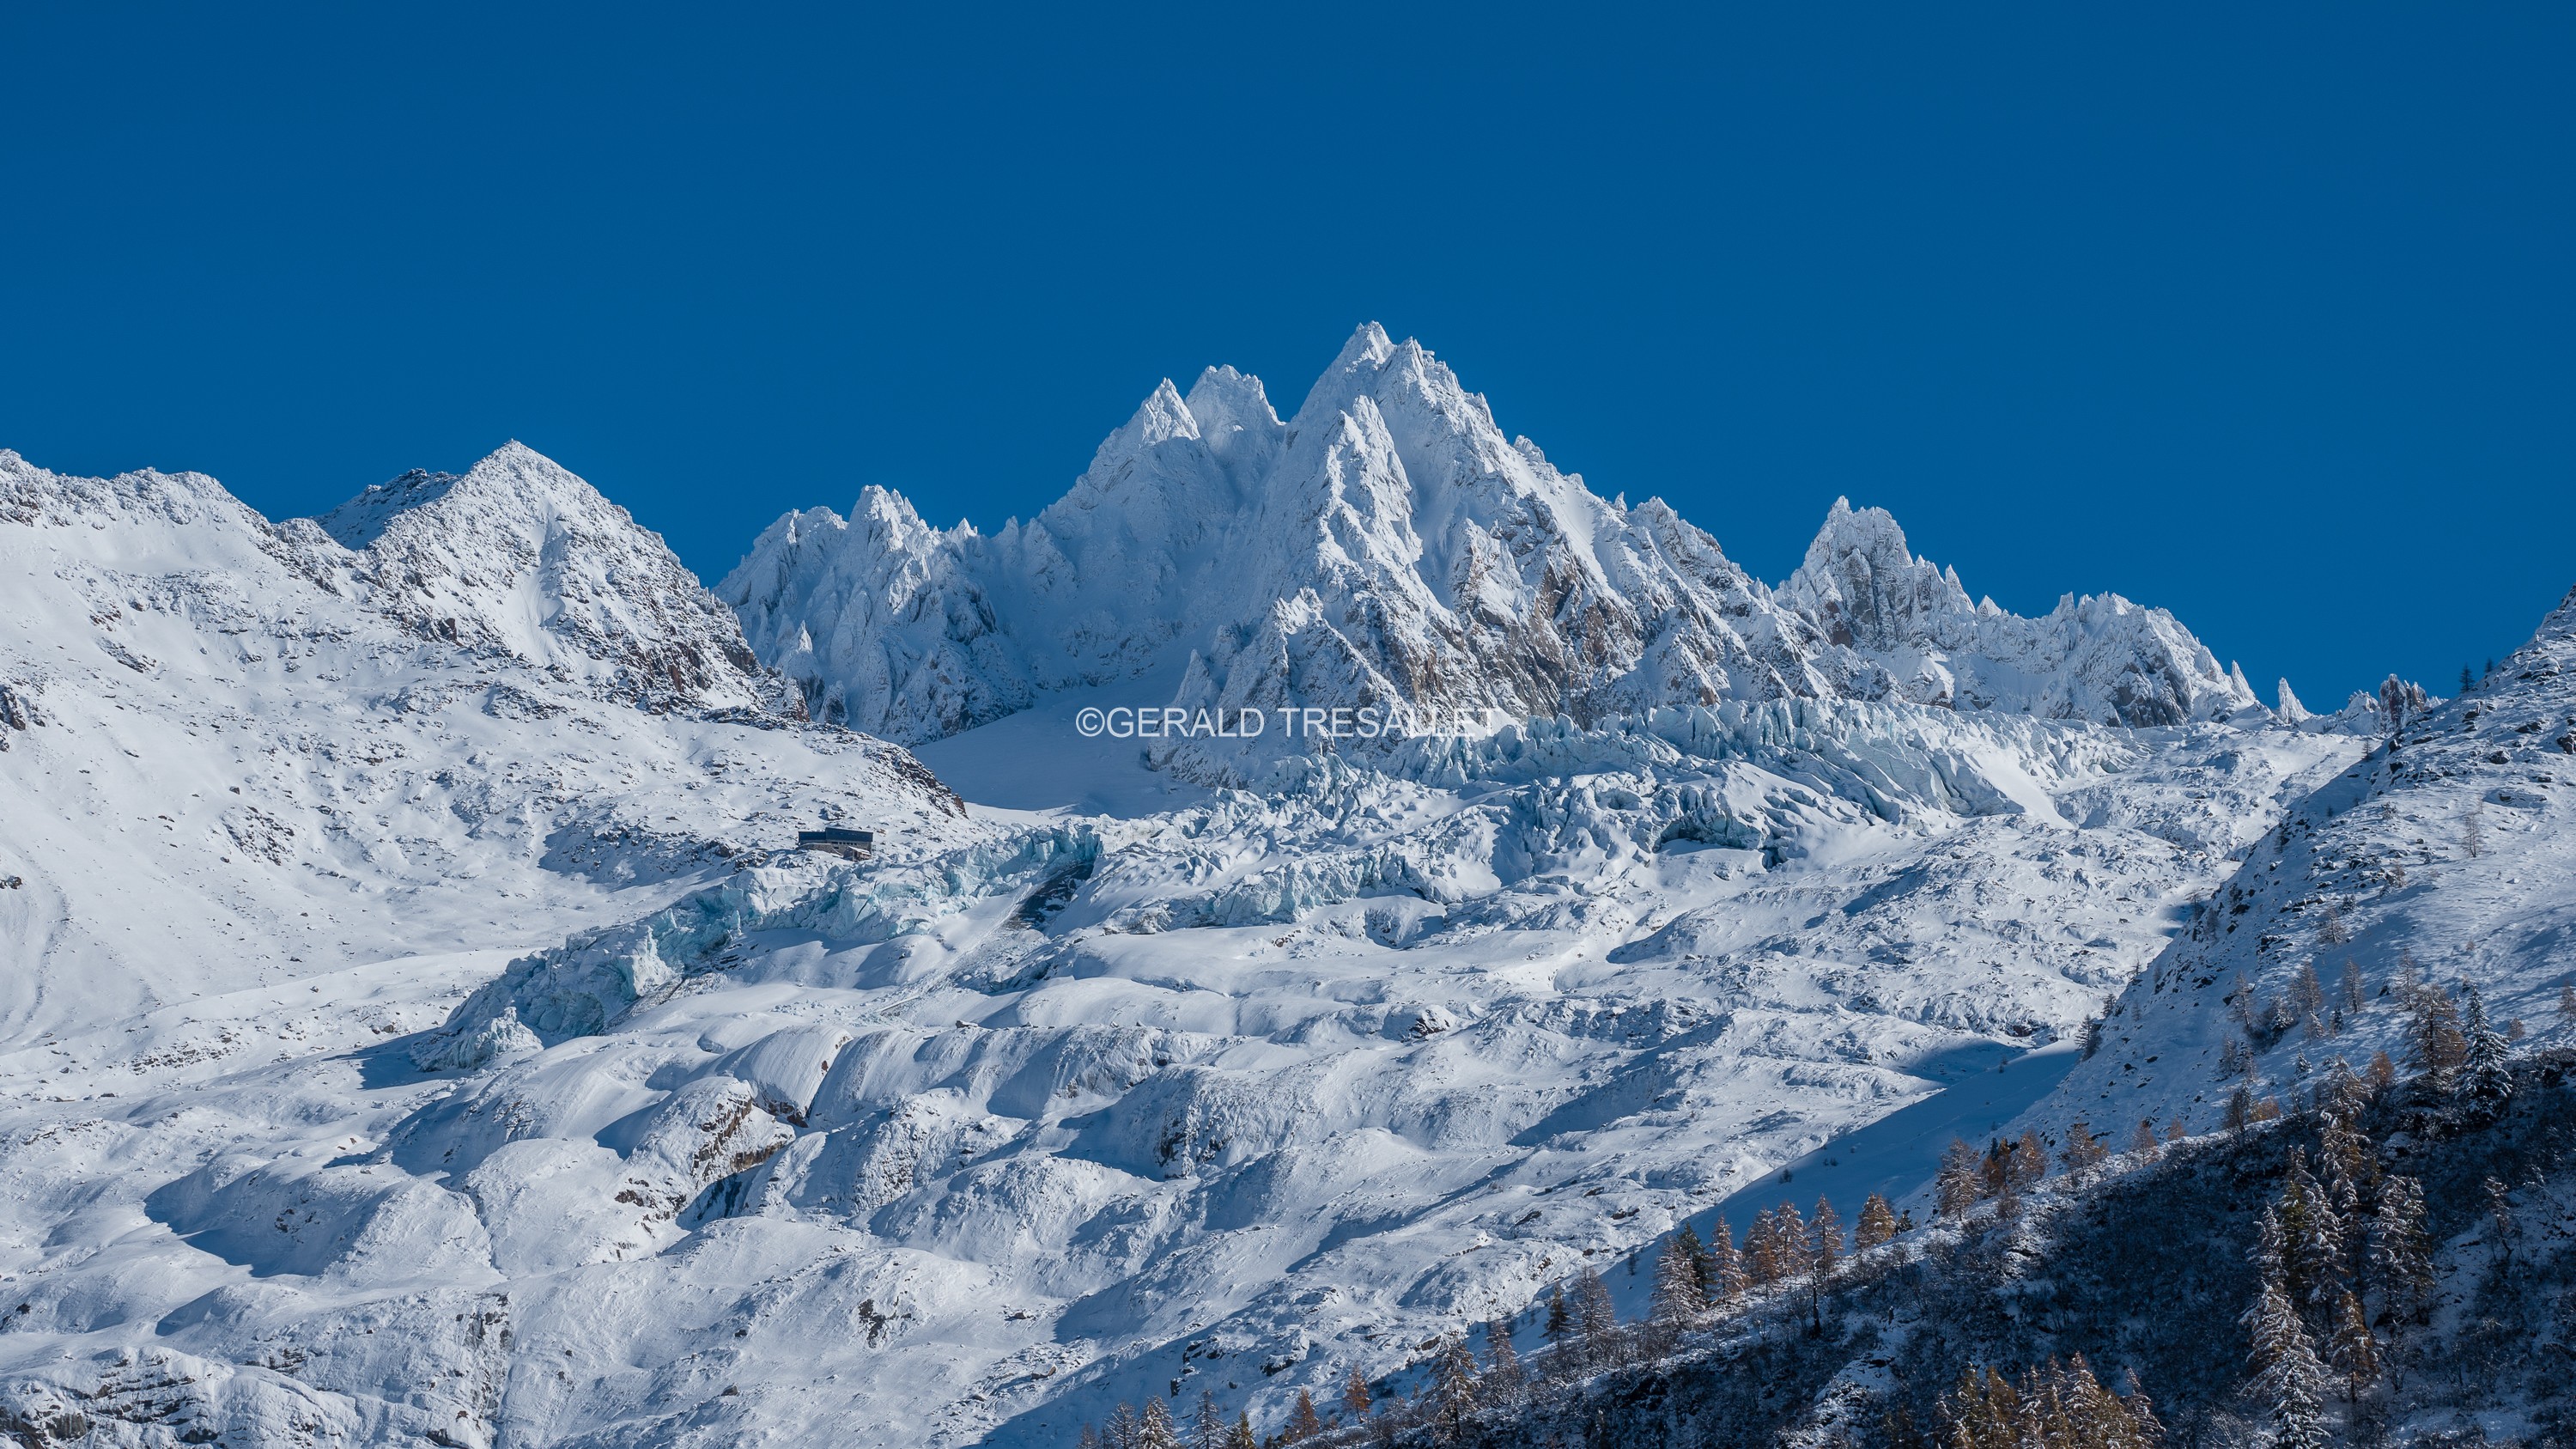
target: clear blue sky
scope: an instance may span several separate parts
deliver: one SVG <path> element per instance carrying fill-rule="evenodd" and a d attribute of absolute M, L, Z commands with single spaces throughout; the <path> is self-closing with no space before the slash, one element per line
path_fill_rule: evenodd
<path fill-rule="evenodd" d="M 2448 691 L 2461 663 L 2511 648 L 2576 576 L 2576 8 L 2410 5 L 1551 7 L 920 7 L 896 20 L 846 7 L 139 7 L 105 4 L 0 10 L 8 117 L 0 127 L 0 441 L 55 469 L 200 468 L 273 516 L 313 511 L 410 466 L 457 468 L 514 435 L 588 476 L 715 577 L 777 512 L 894 485 L 942 520 L 1028 514 L 1059 492 L 1159 377 L 1232 361 L 1292 402 L 1360 319 L 1424 339 L 1522 431 L 1605 493 L 1666 496 L 1758 574 L 1782 576 L 1837 493 L 1892 508 L 1923 551 L 2014 610 L 2044 611 L 2061 590 L 2113 590 L 2172 609 L 2266 689 L 2283 672 L 2320 707 L 2394 666 Z"/>

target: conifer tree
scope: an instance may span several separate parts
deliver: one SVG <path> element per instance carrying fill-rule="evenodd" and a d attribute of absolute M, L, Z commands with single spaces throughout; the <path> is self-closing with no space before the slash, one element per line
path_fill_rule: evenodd
<path fill-rule="evenodd" d="M 2178 1114 L 2170 1119 L 2165 1134 L 2165 1142 L 2169 1145 L 2178 1144 L 2187 1140 L 2189 1135 L 2181 1116 Z"/>
<path fill-rule="evenodd" d="M 1692 1225 L 1686 1219 L 1673 1234 L 1691 1263 L 1695 1277 L 1705 1292 L 1712 1266 L 1711 1255 Z"/>
<path fill-rule="evenodd" d="M 1504 1316 L 1487 1322 L 1487 1360 L 1479 1385 L 1479 1402 L 1508 1408 L 1522 1404 L 1527 1386 L 1525 1372 L 1513 1347 L 1510 1320 Z"/>
<path fill-rule="evenodd" d="M 1105 1421 L 1101 1437 L 1104 1449 L 1139 1449 L 1141 1442 L 1141 1424 L 1133 1408 L 1122 1401 L 1115 1405 Z"/>
<path fill-rule="evenodd" d="M 2165 1436 L 2164 1426 L 2154 1411 L 2152 1401 L 2144 1390 L 2136 1370 L 2133 1366 L 2127 1374 L 2121 1401 L 2128 1412 L 2137 1449 L 2162 1449 Z"/>
<path fill-rule="evenodd" d="M 1160 1397 L 1149 1396 L 1140 1415 L 1135 1449 L 1182 1449 L 1180 1432 Z"/>
<path fill-rule="evenodd" d="M 1809 1270 L 1811 1262 L 1807 1225 L 1794 1203 L 1783 1202 L 1773 1212 L 1773 1245 L 1778 1278 L 1785 1281 Z"/>
<path fill-rule="evenodd" d="M 2334 1327 L 2329 1343 L 2330 1357 L 2345 1385 L 2348 1402 L 2357 1405 L 2361 1394 L 2377 1377 L 2379 1370 L 2379 1353 L 2361 1299 L 2347 1288 L 2336 1307 Z"/>
<path fill-rule="evenodd" d="M 1345 1412 L 1352 1424 L 1364 1424 L 1371 1418 L 1373 1399 L 1369 1386 L 1359 1367 L 1355 1364 L 1348 1372 L 1341 1393 L 1341 1401 Z"/>
<path fill-rule="evenodd" d="M 1749 1226 L 1745 1241 L 1743 1257 L 1747 1278 L 1754 1288 L 1765 1288 L 1776 1282 L 1783 1272 L 1776 1237 L 1776 1220 L 1771 1210 L 1766 1209 L 1757 1213 Z"/>
<path fill-rule="evenodd" d="M 2061 1163 L 2071 1174 L 2105 1160 L 2110 1152 L 2093 1133 L 2085 1120 L 2078 1118 L 2069 1125 L 2066 1142 L 2061 1154 Z"/>
<path fill-rule="evenodd" d="M 2142 1118 L 2131 1138 L 2126 1151 L 2145 1160 L 2153 1161 L 2161 1152 L 2159 1138 L 2151 1119 Z"/>
<path fill-rule="evenodd" d="M 1721 1216 L 1715 1223 L 1708 1249 L 1709 1269 L 1704 1275 L 1703 1286 L 1710 1303 L 1721 1306 L 1739 1303 L 1749 1290 L 1750 1285 L 1742 1255 L 1737 1250 L 1729 1224 Z"/>
<path fill-rule="evenodd" d="M 1461 1335 L 1452 1335 L 1443 1343 L 1435 1358 L 1429 1384 L 1435 1435 L 1441 1442 L 1455 1444 L 1466 1438 L 1478 1405 L 1478 1374 L 1474 1360 Z"/>
<path fill-rule="evenodd" d="M 1561 1375 L 1568 1370 L 1578 1335 L 1576 1322 L 1563 1289 L 1560 1284 L 1552 1292 L 1544 1323 L 1543 1332 L 1550 1351 L 1549 1362 L 1550 1371 Z"/>
<path fill-rule="evenodd" d="M 2562 1026 L 2576 1026 L 2576 978 L 2562 978 L 2557 1007 Z"/>
<path fill-rule="evenodd" d="M 1649 1302 L 1648 1320 L 1656 1338 L 1658 1351 L 1667 1348 L 1675 1337 L 1697 1319 L 1706 1296 L 1695 1261 L 1678 1234 L 1668 1236 L 1657 1258 Z"/>
<path fill-rule="evenodd" d="M 2027 1130 L 2010 1151 L 2009 1182 L 2012 1187 L 2024 1190 L 2036 1185 L 2045 1177 L 2047 1170 L 2047 1153 L 2035 1130 Z"/>
<path fill-rule="evenodd" d="M 2370 1063 L 2367 1078 L 2375 1095 L 2385 1091 L 2396 1083 L 2397 1075 L 2393 1061 L 2385 1050 L 2375 1051 Z"/>
<path fill-rule="evenodd" d="M 1614 1304 L 1607 1286 L 1597 1272 L 1587 1269 L 1577 1280 L 1573 1304 L 1585 1362 L 1596 1367 L 1610 1364 L 1617 1359 L 1620 1333 Z"/>
<path fill-rule="evenodd" d="M 2243 1316 L 2253 1345 L 2254 1389 L 2271 1403 L 2274 1429 L 2273 1449 L 2325 1449 L 2322 1395 L 2328 1377 L 2298 1312 L 2279 1277 L 2266 1274 L 2254 1305 Z"/>
<path fill-rule="evenodd" d="M 2242 1129 L 2254 1119 L 2255 1098 L 2250 1088 L 2240 1084 L 2230 1095 L 2223 1113 L 2223 1126 L 2229 1130 Z"/>
<path fill-rule="evenodd" d="M 1080 1426 L 1076 1449 L 1101 1449 L 1101 1440 L 1098 1431 L 1090 1424 L 1086 1422 Z"/>
<path fill-rule="evenodd" d="M 1325 1429 L 1308 1390 L 1302 1387 L 1298 1390 L 1295 1402 L 1281 1436 L 1285 1441 L 1292 1442 L 1321 1434 Z"/>
<path fill-rule="evenodd" d="M 2291 989 L 2292 1002 L 2301 1016 L 2320 1016 L 2328 1009 L 2325 989 L 2311 960 L 2302 963 Z M 2330 906 L 2320 931 L 2321 940 L 2330 931 L 2348 940 L 2350 934 L 2343 926 L 2339 909 Z"/>
<path fill-rule="evenodd" d="M 1211 1390 L 1203 1388 L 1186 1439 L 1187 1449 L 1223 1449 L 1229 1426 L 1219 1408 Z"/>
<path fill-rule="evenodd" d="M 2295 1300 L 2321 1313 L 2336 1304 L 2348 1286 L 2347 1226 L 2330 1195 L 2309 1171 L 2303 1150 L 2292 1149 L 2279 1219 L 2285 1236 L 2285 1282 Z"/>
<path fill-rule="evenodd" d="M 2340 1008 L 2347 1019 L 2359 1017 L 2366 1009 L 2367 1000 L 2362 973 L 2356 962 L 2348 958 L 2344 965 L 2339 981 Z"/>
<path fill-rule="evenodd" d="M 1866 1198 L 1857 1221 L 1854 1237 L 1856 1250 L 1865 1251 L 1893 1240 L 1898 1231 L 1895 1215 L 1883 1195 L 1873 1191 Z"/>
<path fill-rule="evenodd" d="M 2382 1180 L 2370 1232 L 2370 1262 L 2385 1314 L 2392 1327 L 2410 1320 L 2419 1324 L 2429 1320 L 2434 1286 L 2426 1224 L 2426 1210 L 2419 1181 L 2392 1174 Z"/>
<path fill-rule="evenodd" d="M 2413 993 L 2412 1042 L 2415 1064 L 2438 1090 L 2450 1091 L 2468 1054 L 2468 1041 L 2460 1029 L 2458 1012 L 2447 993 L 2429 985 Z"/>
<path fill-rule="evenodd" d="M 1239 1412 L 1227 1436 L 1225 1449 L 1261 1449 L 1261 1444 L 1250 1424 L 1247 1412 Z"/>
<path fill-rule="evenodd" d="M 2509 1064 L 2509 1046 L 2504 1036 L 2491 1028 L 2481 994 L 2471 985 L 2466 992 L 2467 999 L 2464 1030 L 2465 1048 L 2462 1056 L 2463 1088 L 2473 1100 L 2492 1108 L 2511 1098 L 2513 1087 Z"/>
<path fill-rule="evenodd" d="M 1808 1231 L 1807 1268 L 1819 1277 L 1829 1273 L 1842 1258 L 1844 1231 L 1840 1217 L 1826 1196 L 1819 1195 Z"/>
<path fill-rule="evenodd" d="M 1955 1220 L 1965 1215 L 1984 1194 L 1983 1185 L 1979 1178 L 1975 1151 L 1965 1141 L 1955 1138 L 1944 1152 L 1935 1182 L 1936 1210 L 1941 1217 Z"/>

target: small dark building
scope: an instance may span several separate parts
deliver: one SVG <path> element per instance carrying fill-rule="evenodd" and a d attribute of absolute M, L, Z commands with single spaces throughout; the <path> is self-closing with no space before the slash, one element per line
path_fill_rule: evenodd
<path fill-rule="evenodd" d="M 872 856 L 875 836 L 873 831 L 828 827 L 819 830 L 799 831 L 796 844 L 798 849 L 833 854 L 854 860 L 863 860 Z"/>

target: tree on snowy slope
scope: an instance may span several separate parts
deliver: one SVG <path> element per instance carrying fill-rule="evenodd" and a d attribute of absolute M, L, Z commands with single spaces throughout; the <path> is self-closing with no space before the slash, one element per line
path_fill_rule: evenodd
<path fill-rule="evenodd" d="M 1148 1397 L 1138 1421 L 1134 1449 L 1182 1449 L 1180 1431 L 1160 1398 Z"/>
<path fill-rule="evenodd" d="M 1742 1255 L 1736 1247 L 1730 1225 L 1721 1216 L 1715 1224 L 1707 1252 L 1708 1263 L 1703 1272 L 1703 1284 L 1710 1304 L 1721 1307 L 1741 1302 L 1751 1287 Z"/>
<path fill-rule="evenodd" d="M 2496 1109 L 2511 1096 L 2513 1085 L 2509 1064 L 2510 1049 L 2506 1038 L 2491 1027 L 2482 996 L 2473 985 L 2467 988 L 2464 1027 L 2465 1049 L 2462 1054 L 2463 1090 L 2483 1108 Z"/>
<path fill-rule="evenodd" d="M 1282 1431 L 1282 1439 L 1292 1442 L 1320 1435 L 1325 1428 L 1309 1392 L 1301 1387 L 1298 1391 L 1290 1416 Z"/>
<path fill-rule="evenodd" d="M 1704 1307 L 1705 1293 L 1694 1257 L 1679 1233 L 1668 1236 L 1657 1258 L 1649 1304 L 1648 1326 L 1651 1352 L 1658 1354 L 1668 1350 L 1681 1333 L 1695 1321 Z"/>
<path fill-rule="evenodd" d="M 1190 1424 L 1186 1439 L 1187 1449 L 1223 1449 L 1228 1429 L 1228 1424 L 1211 1390 L 1203 1388 Z"/>
<path fill-rule="evenodd" d="M 2379 1350 L 2360 1297 L 2347 1288 L 2343 1293 L 2335 1311 L 2333 1331 L 2329 1340 L 2329 1354 L 2345 1384 L 2348 1403 L 2357 1405 L 2361 1395 L 2376 1378 L 2379 1370 Z"/>
<path fill-rule="evenodd" d="M 1819 1195 L 1802 1256 L 1808 1285 L 1807 1295 L 1812 1334 L 1821 1335 L 1823 1329 L 1821 1301 L 1826 1281 L 1842 1254 L 1842 1225 L 1838 1214 L 1825 1196 Z"/>
<path fill-rule="evenodd" d="M 2254 1390 L 2270 1404 L 2274 1430 L 2273 1449 L 2322 1449 L 2327 1442 L 2321 1398 L 2328 1376 L 2279 1272 L 2267 1266 L 2256 1301 L 2243 1318 L 2253 1344 Z M 2278 1224 L 2267 1224 L 2277 1240 Z"/>
<path fill-rule="evenodd" d="M 2382 1305 L 2382 1321 L 2390 1326 L 2393 1336 L 2406 1321 L 2421 1324 L 2429 1321 L 2434 1288 L 2425 1202 L 2420 1182 L 2412 1177 L 2390 1175 L 2382 1181 L 2370 1234 L 2370 1259 Z"/>
<path fill-rule="evenodd" d="M 1479 1398 L 1486 1404 L 1515 1409 L 1524 1401 L 1527 1391 L 1527 1376 L 1513 1347 L 1510 1320 L 1506 1317 L 1497 1317 L 1486 1324 L 1488 1345 L 1487 1362 L 1479 1382 Z"/>
<path fill-rule="evenodd" d="M 1464 1441 L 1480 1403 L 1477 1366 L 1462 1336 L 1450 1335 L 1436 1351 L 1429 1385 L 1431 1414 L 1436 1436 L 1441 1443 L 1454 1444 Z"/>
<path fill-rule="evenodd" d="M 1964 1140 L 1955 1138 L 1944 1152 L 1935 1181 L 1936 1210 L 1942 1218 L 1953 1220 L 1963 1217 L 1986 1194 L 1975 1152 Z"/>
<path fill-rule="evenodd" d="M 2411 1031 L 2414 1064 L 2440 1091 L 2451 1091 L 2468 1054 L 2469 1043 L 2459 1024 L 2459 1014 L 2449 995 L 2438 987 L 2427 984 L 2410 991 Z"/>
<path fill-rule="evenodd" d="M 2077 1172 L 2106 1160 L 2110 1151 L 2092 1131 L 2085 1119 L 2079 1118 L 2069 1124 L 2065 1146 L 2061 1153 L 2061 1163 L 2070 1173 Z"/>
<path fill-rule="evenodd" d="M 1611 1366 L 1621 1358 L 1623 1333 L 1618 1322 L 1614 1303 L 1606 1284 L 1597 1272 L 1587 1269 L 1577 1280 L 1573 1304 L 1583 1360 L 1588 1367 L 1599 1368 Z"/>
<path fill-rule="evenodd" d="M 1967 1370 L 1955 1391 L 1940 1401 L 1944 1449 L 2155 1449 L 2162 1433 L 2142 1393 L 2127 1400 L 2108 1391 L 2099 1382 L 2080 1353 L 2063 1365 L 2053 1360 L 2041 1368 L 2026 1370 L 2017 1386 L 1992 1368 Z"/>
<path fill-rule="evenodd" d="M 1548 1371 L 1557 1374 L 1564 1373 L 1575 1351 L 1578 1331 L 1573 1313 L 1561 1284 L 1552 1291 L 1544 1322 L 1543 1332 L 1549 1351 L 1547 1361 Z"/>
<path fill-rule="evenodd" d="M 1893 1240 L 1898 1231 L 1896 1217 L 1883 1195 L 1873 1191 L 1866 1198 L 1857 1221 L 1854 1238 L 1856 1251 L 1865 1251 Z"/>

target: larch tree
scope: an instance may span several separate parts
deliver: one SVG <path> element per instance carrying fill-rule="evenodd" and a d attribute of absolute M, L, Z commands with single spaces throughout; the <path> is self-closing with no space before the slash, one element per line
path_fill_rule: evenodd
<path fill-rule="evenodd" d="M 1854 1237 L 1856 1250 L 1866 1251 L 1892 1241 L 1898 1233 L 1896 1216 L 1881 1193 L 1871 1192 L 1865 1200 L 1857 1221 Z"/>
<path fill-rule="evenodd" d="M 2109 1155 L 2109 1150 L 2091 1130 L 2087 1122 L 2080 1118 L 2070 1123 L 2064 1148 L 2061 1153 L 2061 1163 L 2070 1173 L 2079 1171 L 2104 1161 Z"/>
<path fill-rule="evenodd" d="M 2562 1026 L 2576 1026 L 2576 978 L 2563 978 L 2559 990 L 2557 1008 Z"/>
<path fill-rule="evenodd" d="M 2453 1090 L 2458 1072 L 2466 1060 L 2469 1044 L 2459 1025 L 2459 1012 L 2447 993 L 2437 987 L 2425 986 L 2413 994 L 2412 1042 L 2415 1064 L 2441 1091 Z"/>
<path fill-rule="evenodd" d="M 2014 1189 L 2025 1190 L 2036 1185 L 2045 1177 L 2047 1170 L 2047 1153 L 2035 1130 L 2027 1130 L 2011 1149 L 2008 1182 Z"/>
<path fill-rule="evenodd" d="M 1373 1397 L 1367 1381 L 1360 1368 L 1355 1365 L 1348 1372 L 1341 1391 L 1341 1402 L 1345 1413 L 1353 1424 L 1365 1423 L 1371 1417 Z"/>
<path fill-rule="evenodd" d="M 1308 1390 L 1300 1387 L 1288 1419 L 1282 1431 L 1283 1440 L 1292 1442 L 1320 1435 L 1325 1427 Z"/>
<path fill-rule="evenodd" d="M 1227 1436 L 1226 1449 L 1261 1449 L 1260 1441 L 1250 1423 L 1247 1412 L 1239 1412 Z"/>
<path fill-rule="evenodd" d="M 1551 1372 L 1561 1374 L 1567 1371 L 1578 1339 L 1578 1327 L 1561 1284 L 1552 1291 L 1544 1322 L 1543 1333 L 1550 1351 L 1549 1366 Z"/>
<path fill-rule="evenodd" d="M 2322 1399 L 2328 1376 L 2289 1293 L 2277 1275 L 2266 1274 L 2254 1304 L 2243 1317 L 2253 1345 L 2254 1391 L 2270 1403 L 2274 1430 L 2273 1449 L 2323 1449 L 2327 1442 Z"/>
<path fill-rule="evenodd" d="M 1840 1217 L 1826 1196 L 1820 1194 L 1808 1230 L 1808 1270 L 1820 1278 L 1829 1273 L 1842 1258 L 1844 1231 Z"/>
<path fill-rule="evenodd" d="M 2344 1383 L 2349 1403 L 2357 1405 L 2361 1395 L 2379 1375 L 2379 1352 L 2360 1297 L 2347 1288 L 2335 1310 L 2334 1327 L 2329 1342 L 2329 1356 Z"/>
<path fill-rule="evenodd" d="M 1203 1388 L 1186 1437 L 1187 1449 L 1223 1449 L 1229 1426 L 1211 1390 Z"/>
<path fill-rule="evenodd" d="M 2426 1223 L 2427 1213 L 2420 1182 L 2410 1177 L 2391 1175 L 2383 1179 L 2370 1229 L 2370 1264 L 2383 1309 L 2392 1328 L 2409 1321 L 2420 1324 L 2429 1320 L 2435 1288 Z"/>
<path fill-rule="evenodd" d="M 1985 1186 L 1979 1173 L 1977 1154 L 1964 1140 L 1955 1138 L 1944 1151 L 1935 1181 L 1936 1210 L 1941 1217 L 1954 1220 L 1963 1217 L 1985 1194 Z"/>
<path fill-rule="evenodd" d="M 1659 1352 L 1668 1349 L 1673 1340 L 1697 1319 L 1705 1302 L 1705 1293 L 1693 1255 L 1677 1233 L 1667 1237 L 1655 1263 L 1654 1278 L 1650 1294 L 1648 1319 Z"/>
<path fill-rule="evenodd" d="M 1597 1272 L 1587 1269 L 1577 1280 L 1574 1302 L 1576 1321 L 1581 1336 L 1582 1354 L 1587 1364 L 1599 1368 L 1614 1363 L 1619 1356 L 1620 1330 L 1613 1301 L 1605 1282 Z"/>
<path fill-rule="evenodd" d="M 1721 1216 L 1714 1224 L 1708 1247 L 1709 1267 L 1703 1278 L 1704 1289 L 1711 1305 L 1724 1306 L 1740 1303 L 1751 1287 L 1746 1271 L 1743 1257 L 1736 1248 L 1730 1226 Z"/>
<path fill-rule="evenodd" d="M 1103 1449 L 1138 1449 L 1141 1441 L 1141 1424 L 1133 1408 L 1122 1401 L 1115 1405 L 1104 1423 L 1101 1438 Z"/>
<path fill-rule="evenodd" d="M 1433 1424 L 1439 1441 L 1455 1445 L 1467 1437 L 1478 1406 L 1478 1369 L 1462 1335 L 1452 1335 L 1442 1344 L 1434 1360 L 1430 1382 Z"/>
<path fill-rule="evenodd" d="M 1148 1396 L 1139 1419 L 1135 1449 L 1182 1449 L 1180 1431 L 1160 1398 Z"/>
<path fill-rule="evenodd" d="M 1480 1401 L 1497 1407 L 1516 1407 L 1524 1401 L 1527 1389 L 1526 1373 L 1513 1347 L 1511 1324 L 1508 1317 L 1499 1316 L 1486 1323 L 1487 1347 L 1486 1363 L 1479 1381 Z"/>
<path fill-rule="evenodd" d="M 2132 1135 L 2126 1151 L 2144 1160 L 2153 1160 L 2162 1153 L 2159 1137 L 2151 1118 L 2142 1118 Z"/>

